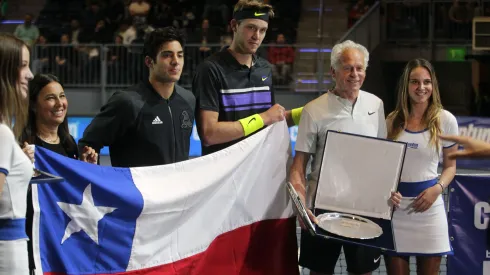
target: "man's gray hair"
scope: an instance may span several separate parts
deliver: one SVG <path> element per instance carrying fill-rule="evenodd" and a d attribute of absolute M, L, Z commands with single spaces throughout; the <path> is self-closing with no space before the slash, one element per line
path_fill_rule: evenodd
<path fill-rule="evenodd" d="M 359 51 L 363 54 L 364 60 L 364 68 L 365 70 L 368 66 L 369 58 L 369 53 L 367 49 L 362 45 L 354 42 L 350 40 L 347 40 L 343 42 L 335 45 L 332 50 L 331 53 L 331 67 L 335 69 L 336 71 L 339 67 L 340 63 L 340 58 L 344 51 L 348 49 L 355 49 Z"/>

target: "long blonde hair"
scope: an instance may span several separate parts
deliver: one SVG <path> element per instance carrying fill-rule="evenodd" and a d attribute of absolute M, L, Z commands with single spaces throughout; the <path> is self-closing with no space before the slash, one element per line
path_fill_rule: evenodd
<path fill-rule="evenodd" d="M 407 125 L 408 119 L 411 109 L 410 99 L 408 90 L 409 88 L 410 74 L 415 68 L 422 67 L 428 71 L 430 75 L 432 83 L 432 94 L 430 98 L 428 107 L 424 113 L 422 122 L 430 132 L 430 139 L 429 144 L 436 147 L 438 153 L 439 151 L 439 143 L 438 136 L 441 132 L 440 114 L 443 108 L 441 102 L 438 82 L 433 68 L 429 61 L 420 58 L 416 58 L 408 62 L 401 77 L 400 78 L 398 86 L 398 97 L 396 107 L 394 111 L 388 115 L 387 120 L 390 124 L 388 127 L 388 139 L 396 140 Z"/>
<path fill-rule="evenodd" d="M 4 33 L 0 33 L 0 117 L 0 121 L 10 127 L 13 125 L 13 131 L 16 138 L 19 139 L 25 126 L 27 121 L 28 99 L 23 97 L 21 92 L 19 91 L 18 84 L 20 80 L 20 70 L 22 66 L 22 55 L 23 47 L 27 47 L 23 41 L 10 34 Z"/>

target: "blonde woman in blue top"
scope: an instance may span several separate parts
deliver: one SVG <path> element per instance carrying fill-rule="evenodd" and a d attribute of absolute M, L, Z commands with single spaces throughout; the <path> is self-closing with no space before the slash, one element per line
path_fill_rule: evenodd
<path fill-rule="evenodd" d="M 417 266 L 417 275 L 438 275 L 442 255 L 453 254 L 449 240 L 447 218 L 442 194 L 454 177 L 456 170 L 456 162 L 448 157 L 458 149 L 454 142 L 439 140 L 439 134 L 445 134 L 454 135 L 458 133 L 458 125 L 455 117 L 442 107 L 437 79 L 433 67 L 426 59 L 414 59 L 407 64 L 399 83 L 398 100 L 396 108 L 387 118 L 388 138 L 408 143 L 405 160 L 398 192 L 392 196 L 392 201 L 397 208 L 393 215 L 393 225 L 397 251 L 386 255 L 387 270 L 389 275 L 410 275 L 409 264 L 409 256 L 416 256 Z M 441 159 L 443 164 L 440 178 L 437 170 Z"/>
<path fill-rule="evenodd" d="M 19 146 L 18 141 L 27 119 L 27 104 L 28 82 L 33 77 L 29 67 L 29 50 L 24 42 L 9 34 L 0 34 L 0 158 L 0 275 L 25 275 L 29 274 L 27 246 L 27 236 L 25 230 L 26 202 L 28 185 L 33 173 L 32 163 Z"/>

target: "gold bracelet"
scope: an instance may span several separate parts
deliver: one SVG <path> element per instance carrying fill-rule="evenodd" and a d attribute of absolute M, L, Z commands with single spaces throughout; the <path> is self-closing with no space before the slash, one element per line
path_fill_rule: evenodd
<path fill-rule="evenodd" d="M 440 182 L 436 183 L 439 184 L 442 190 L 440 191 L 443 192 L 444 190 L 444 185 Z"/>

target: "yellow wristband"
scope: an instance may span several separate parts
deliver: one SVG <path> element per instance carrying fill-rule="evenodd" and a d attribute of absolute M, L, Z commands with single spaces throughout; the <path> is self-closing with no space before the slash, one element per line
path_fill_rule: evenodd
<path fill-rule="evenodd" d="M 300 121 L 303 108 L 304 107 L 302 107 L 298 108 L 292 109 L 291 114 L 293 121 L 295 125 L 298 125 Z"/>
<path fill-rule="evenodd" d="M 239 120 L 244 130 L 244 135 L 247 136 L 255 132 L 260 129 L 264 126 L 264 123 L 262 118 L 259 114 L 255 114 L 253 115 Z"/>

